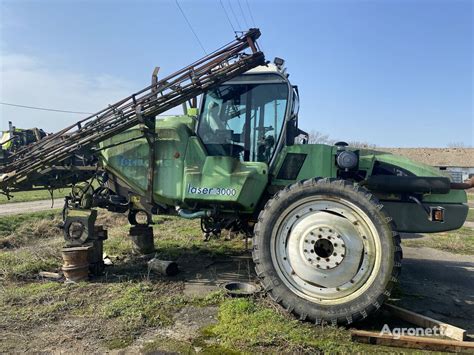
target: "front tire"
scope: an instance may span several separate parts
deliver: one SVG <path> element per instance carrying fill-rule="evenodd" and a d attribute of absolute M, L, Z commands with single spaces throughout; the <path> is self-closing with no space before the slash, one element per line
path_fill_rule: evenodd
<path fill-rule="evenodd" d="M 393 231 L 393 225 L 383 210 L 383 205 L 364 188 L 344 180 L 328 179 L 312 179 L 296 183 L 282 190 L 269 200 L 260 214 L 254 230 L 253 255 L 257 274 L 271 298 L 302 319 L 307 319 L 316 323 L 347 324 L 363 319 L 379 308 L 390 294 L 393 285 L 397 282 L 401 266 L 401 252 L 399 235 Z"/>

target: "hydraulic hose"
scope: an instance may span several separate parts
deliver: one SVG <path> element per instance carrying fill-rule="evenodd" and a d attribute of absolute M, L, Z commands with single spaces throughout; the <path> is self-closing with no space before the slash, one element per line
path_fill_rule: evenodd
<path fill-rule="evenodd" d="M 182 209 L 180 206 L 176 206 L 176 210 L 179 216 L 188 219 L 193 219 L 205 217 L 210 217 L 213 213 L 209 210 L 204 210 L 193 212 Z"/>

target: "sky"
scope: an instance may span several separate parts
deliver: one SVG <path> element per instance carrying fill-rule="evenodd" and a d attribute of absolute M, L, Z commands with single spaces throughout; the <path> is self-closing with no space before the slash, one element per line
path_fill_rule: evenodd
<path fill-rule="evenodd" d="M 256 26 L 262 30 L 260 44 L 268 60 L 278 57 L 284 58 L 293 85 L 298 85 L 300 94 L 299 128 L 308 131 L 317 131 L 339 140 L 366 142 L 384 147 L 444 147 L 454 144 L 474 146 L 473 101 L 473 1 L 445 0 L 376 0 L 368 1 L 346 0 L 296 1 L 231 0 L 178 1 L 203 46 L 209 52 L 232 40 L 234 35 L 232 26 L 239 31 Z M 148 85 L 155 65 L 161 67 L 160 76 L 171 73 L 203 56 L 204 52 L 182 15 L 175 0 L 68 0 L 0 0 L 0 102 L 73 111 L 94 112 Z M 85 116 L 50 112 L 0 105 L 1 128 L 6 129 L 9 121 L 22 128 L 37 127 L 55 131 Z"/>

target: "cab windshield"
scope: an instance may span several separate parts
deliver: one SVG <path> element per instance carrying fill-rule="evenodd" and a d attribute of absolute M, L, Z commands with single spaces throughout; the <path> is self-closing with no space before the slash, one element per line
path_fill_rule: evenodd
<path fill-rule="evenodd" d="M 280 82 L 273 79 L 266 83 L 260 79 L 258 84 L 251 81 L 237 80 L 233 83 L 226 84 L 207 92 L 204 98 L 203 107 L 199 125 L 198 133 L 210 155 L 225 156 L 232 156 L 244 161 L 250 161 L 269 162 L 278 140 L 284 120 L 288 98 L 288 84 L 280 78 Z"/>

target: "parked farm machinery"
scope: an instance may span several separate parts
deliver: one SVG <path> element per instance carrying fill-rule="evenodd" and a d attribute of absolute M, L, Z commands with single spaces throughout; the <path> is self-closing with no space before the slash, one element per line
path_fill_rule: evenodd
<path fill-rule="evenodd" d="M 257 274 L 271 298 L 300 317 L 317 323 L 348 324 L 364 318 L 383 304 L 400 275 L 402 254 L 399 232 L 438 232 L 460 228 L 466 219 L 468 208 L 464 190 L 473 184 L 454 184 L 438 170 L 391 154 L 350 147 L 342 141 L 333 145 L 307 144 L 308 135 L 298 127 L 298 88 L 290 83 L 283 61 L 277 57 L 273 63 L 266 62 L 256 42 L 260 30 L 251 29 L 226 46 L 161 80 L 155 79 L 150 86 L 58 132 L 6 155 L 0 170 L 0 186 L 6 195 L 22 190 L 71 186 L 73 192 L 66 198 L 64 232 L 67 245 L 80 246 L 105 235 L 94 226 L 97 207 L 128 214 L 130 222 L 138 232 L 148 230 L 152 214 L 176 214 L 184 218 L 200 218 L 203 231 L 207 237 L 231 228 L 253 236 L 253 257 Z M 184 103 L 188 114 L 158 119 L 157 115 Z M 201 96 L 200 109 L 195 104 L 197 96 Z"/>

